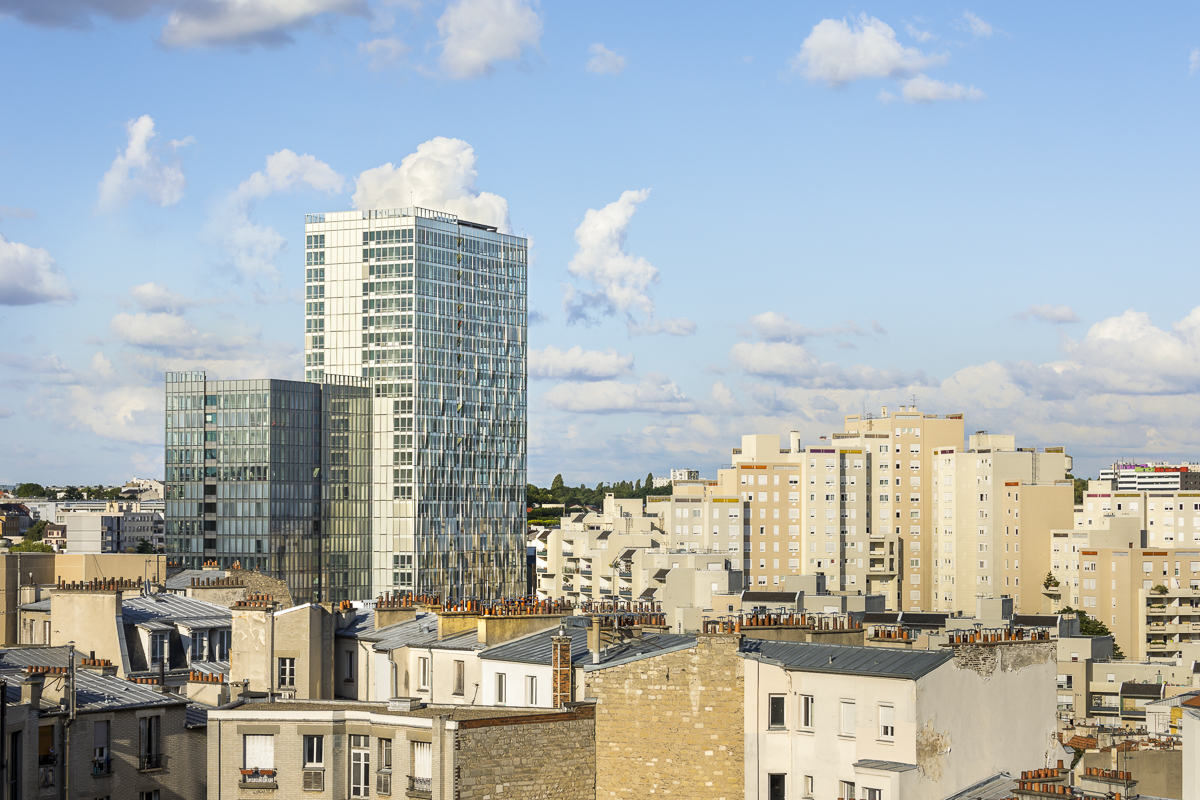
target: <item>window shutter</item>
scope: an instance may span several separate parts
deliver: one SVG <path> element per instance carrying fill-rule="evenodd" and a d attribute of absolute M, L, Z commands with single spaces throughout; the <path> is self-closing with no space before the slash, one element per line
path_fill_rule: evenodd
<path fill-rule="evenodd" d="M 413 777 L 417 778 L 432 779 L 432 747 L 431 743 L 419 742 L 413 742 Z"/>

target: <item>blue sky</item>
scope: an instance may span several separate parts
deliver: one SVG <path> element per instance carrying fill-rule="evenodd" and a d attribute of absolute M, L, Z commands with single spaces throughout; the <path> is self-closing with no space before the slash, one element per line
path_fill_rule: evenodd
<path fill-rule="evenodd" d="M 372 204 L 383 188 L 499 223 L 531 238 L 530 480 L 544 485 L 559 471 L 569 483 L 629 479 L 688 465 L 711 475 L 743 433 L 801 431 L 806 442 L 840 427 L 841 414 L 918 400 L 923 411 L 966 414 L 966 428 L 1016 433 L 1021 445 L 1066 445 L 1081 476 L 1118 457 L 1197 457 L 1200 374 L 1200 300 L 1195 293 L 1200 12 L 1189 4 L 1159 5 L 1153 15 L 1072 3 L 1037 8 L 1007 4 L 761 4 L 732 12 L 729 6 L 464 0 L 436 2 L 217 0 L 0 0 L 0 57 L 6 123 L 0 130 L 0 481 L 97 482 L 162 472 L 162 370 L 201 367 L 224 377 L 302 376 L 303 213 Z"/>

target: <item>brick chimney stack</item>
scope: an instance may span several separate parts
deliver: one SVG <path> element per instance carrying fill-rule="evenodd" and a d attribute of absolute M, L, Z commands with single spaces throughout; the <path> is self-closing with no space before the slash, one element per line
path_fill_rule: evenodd
<path fill-rule="evenodd" d="M 572 689 L 573 675 L 571 652 L 571 638 L 566 632 L 564 627 L 560 625 L 558 634 L 552 637 L 552 684 L 553 708 L 562 708 L 573 699 Z"/>

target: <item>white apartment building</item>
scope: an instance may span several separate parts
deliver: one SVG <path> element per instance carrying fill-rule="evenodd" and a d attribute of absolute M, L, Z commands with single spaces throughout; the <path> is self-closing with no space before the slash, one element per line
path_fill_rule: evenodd
<path fill-rule="evenodd" d="M 526 375 L 527 339 L 527 240 L 442 212 L 415 207 L 306 215 L 306 264 L 305 343 L 306 381 L 323 381 L 326 375 L 347 375 L 373 379 L 370 597 L 396 589 L 438 593 L 446 598 L 516 596 L 525 593 Z"/>
<path fill-rule="evenodd" d="M 741 653 L 745 660 L 745 798 L 859 798 L 863 800 L 941 800 L 1003 773 L 1016 775 L 1031 765 L 1044 765 L 1056 746 L 1054 642 L 1005 642 L 916 651 L 820 644 L 745 640 Z M 1009 669 L 1001 668 L 998 650 L 1011 648 L 1022 650 Z"/>
<path fill-rule="evenodd" d="M 1183 461 L 1178 463 L 1164 462 L 1117 462 L 1100 472 L 1099 481 L 1109 484 L 1108 489 L 1121 492 L 1200 490 L 1200 463 Z"/>

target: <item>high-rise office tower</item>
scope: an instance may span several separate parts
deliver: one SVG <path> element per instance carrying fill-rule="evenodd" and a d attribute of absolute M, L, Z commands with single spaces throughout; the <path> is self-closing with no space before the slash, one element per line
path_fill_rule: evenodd
<path fill-rule="evenodd" d="M 236 562 L 285 580 L 296 603 L 361 598 L 369 593 L 371 384 L 360 377 L 330 376 L 324 384 L 267 379 L 207 381 L 205 372 L 166 372 L 165 455 L 165 499 L 166 547 L 169 558 L 195 570 L 210 559 L 226 569 Z"/>
<path fill-rule="evenodd" d="M 320 382 L 336 374 L 371 379 L 373 386 L 373 463 L 371 479 L 371 587 L 374 594 L 395 589 L 438 593 L 448 598 L 516 596 L 525 592 L 526 374 L 527 342 L 527 240 L 445 213 L 416 207 L 306 215 L 305 379 Z"/>

